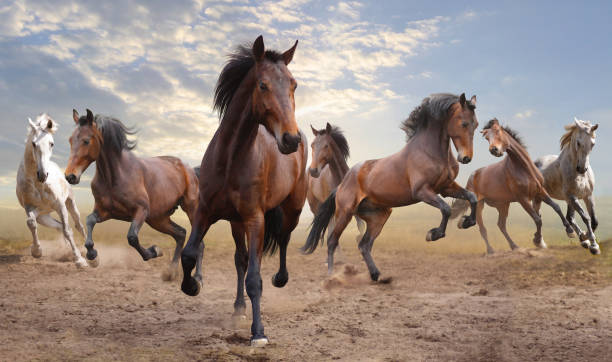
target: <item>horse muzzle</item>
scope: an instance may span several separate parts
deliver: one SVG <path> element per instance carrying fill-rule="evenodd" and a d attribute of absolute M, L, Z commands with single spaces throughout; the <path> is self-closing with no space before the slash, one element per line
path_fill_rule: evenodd
<path fill-rule="evenodd" d="M 320 172 L 318 168 L 309 168 L 309 171 L 310 175 L 314 178 L 318 178 L 320 176 Z"/>
<path fill-rule="evenodd" d="M 73 174 L 68 174 L 70 175 L 66 175 L 65 177 L 68 183 L 72 184 L 73 185 L 78 184 L 80 180 L 80 178 Z"/>
<path fill-rule="evenodd" d="M 457 157 L 457 161 L 464 164 L 468 164 L 471 160 L 472 159 L 468 156 L 464 156 L 458 155 Z"/>
<path fill-rule="evenodd" d="M 504 154 L 496 147 L 491 147 L 489 150 L 492 155 L 496 157 L 500 157 Z"/>
<path fill-rule="evenodd" d="M 285 132 L 282 137 L 281 142 L 277 142 L 279 150 L 282 154 L 290 154 L 297 151 L 298 147 L 301 142 L 301 136 L 299 132 L 295 136 Z"/>

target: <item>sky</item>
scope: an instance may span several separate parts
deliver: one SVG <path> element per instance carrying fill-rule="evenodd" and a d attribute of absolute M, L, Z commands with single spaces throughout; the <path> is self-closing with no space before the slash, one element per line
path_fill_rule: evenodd
<path fill-rule="evenodd" d="M 73 130 L 72 109 L 112 115 L 139 129 L 137 154 L 141 156 L 174 155 L 193 165 L 198 165 L 218 124 L 218 115 L 212 111 L 212 97 L 215 83 L 229 53 L 239 44 L 249 43 L 262 33 L 266 47 L 286 51 L 297 38 L 300 42 L 289 68 L 299 84 L 296 94 L 296 119 L 311 140 L 310 124 L 322 129 L 327 121 L 343 129 L 351 147 L 350 165 L 369 159 L 385 157 L 403 148 L 405 136 L 398 126 L 427 94 L 443 92 L 478 96 L 477 114 L 481 127 L 494 116 L 523 136 L 532 157 L 558 153 L 563 127 L 576 117 L 600 124 L 590 163 L 597 178 L 596 196 L 612 196 L 612 167 L 606 155 L 612 154 L 612 86 L 611 2 L 529 1 L 330 1 L 289 0 L 279 1 L 209 1 L 205 0 L 151 1 L 99 1 L 11 0 L 0 3 L 0 203 L 16 206 L 15 187 L 16 172 L 23 155 L 27 118 L 47 111 L 60 125 L 55 137 L 54 160 L 64 169 L 69 153 L 68 138 Z M 463 185 L 473 170 L 499 160 L 489 154 L 487 142 L 476 132 L 474 160 L 468 165 L 461 165 L 458 180 Z M 76 189 L 79 202 L 92 202 L 89 184 L 95 168 L 91 166 Z"/>

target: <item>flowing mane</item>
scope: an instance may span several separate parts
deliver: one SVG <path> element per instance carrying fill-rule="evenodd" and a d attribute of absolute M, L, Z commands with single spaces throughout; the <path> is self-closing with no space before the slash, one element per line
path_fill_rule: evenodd
<path fill-rule="evenodd" d="M 329 135 L 331 136 L 333 140 L 336 144 L 341 153 L 341 154 L 345 161 L 349 157 L 350 153 L 349 146 L 347 140 L 344 135 L 342 130 L 338 127 L 337 126 L 333 126 L 331 131 Z"/>
<path fill-rule="evenodd" d="M 94 119 L 97 126 L 101 133 L 102 146 L 115 154 L 119 154 L 123 149 L 132 150 L 136 147 L 137 142 L 134 140 L 129 140 L 127 136 L 135 135 L 136 131 L 125 125 L 119 120 L 111 117 L 98 114 Z M 79 118 L 79 125 L 82 126 L 87 124 L 87 120 L 85 116 Z"/>
<path fill-rule="evenodd" d="M 440 93 L 436 94 L 433 94 L 423 99 L 420 105 L 413 110 L 407 119 L 403 121 L 400 127 L 406 134 L 407 140 L 409 140 L 422 129 L 427 127 L 427 126 L 430 121 L 440 121 L 447 117 L 450 109 L 453 104 L 459 102 L 459 96 L 448 93 Z M 475 109 L 475 106 L 469 100 L 465 102 L 471 110 Z"/>
<path fill-rule="evenodd" d="M 222 119 L 230 104 L 234 95 L 239 88 L 242 82 L 251 69 L 255 64 L 251 48 L 251 45 L 242 45 L 237 47 L 236 51 L 228 56 L 229 59 L 221 72 L 216 85 L 214 95 L 213 109 L 218 111 L 220 119 Z M 273 50 L 265 50 L 265 58 L 275 63 L 283 59 L 282 54 Z"/>
<path fill-rule="evenodd" d="M 562 150 L 567 146 L 569 146 L 573 137 L 575 133 L 579 128 L 576 124 L 572 124 L 564 127 L 567 132 L 561 137 L 560 142 L 560 149 Z"/>
<path fill-rule="evenodd" d="M 518 143 L 524 148 L 527 149 L 527 147 L 522 139 L 516 131 L 507 126 L 501 126 L 501 124 L 500 123 L 500 127 L 510 136 Z M 499 125 L 499 121 L 496 119 L 498 118 L 492 118 L 483 128 L 483 130 L 490 129 L 496 121 Z"/>

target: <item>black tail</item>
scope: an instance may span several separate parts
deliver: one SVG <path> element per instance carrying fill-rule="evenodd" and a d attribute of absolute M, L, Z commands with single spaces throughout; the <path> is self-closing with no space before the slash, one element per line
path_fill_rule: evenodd
<path fill-rule="evenodd" d="M 277 207 L 270 210 L 265 213 L 265 227 L 264 238 L 263 255 L 273 255 L 278 248 L 281 237 L 282 228 L 283 220 L 283 215 L 282 211 L 280 207 Z"/>
<path fill-rule="evenodd" d="M 319 244 L 323 242 L 324 236 L 331 219 L 334 216 L 336 205 L 335 201 L 336 193 L 335 189 L 320 207 L 319 207 L 311 225 L 311 230 L 308 236 L 305 244 L 301 249 L 302 253 L 306 254 L 310 254 L 315 251 Z"/>
<path fill-rule="evenodd" d="M 195 167 L 193 168 L 196 176 L 199 180 L 200 176 L 200 167 L 198 166 L 199 167 Z"/>

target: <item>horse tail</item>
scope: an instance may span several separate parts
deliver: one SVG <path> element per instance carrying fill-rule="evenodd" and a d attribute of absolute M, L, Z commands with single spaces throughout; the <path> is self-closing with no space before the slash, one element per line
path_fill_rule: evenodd
<path fill-rule="evenodd" d="M 336 200 L 336 189 L 330 195 L 319 207 L 311 225 L 311 229 L 306 242 L 300 251 L 305 254 L 310 254 L 315 251 L 319 244 L 323 242 L 325 232 L 331 220 L 335 213 L 336 205 L 335 198 Z"/>
<path fill-rule="evenodd" d="M 283 214 L 281 208 L 279 206 L 267 211 L 265 214 L 265 224 L 263 254 L 266 255 L 273 255 L 278 248 L 281 239 L 283 219 Z"/>

